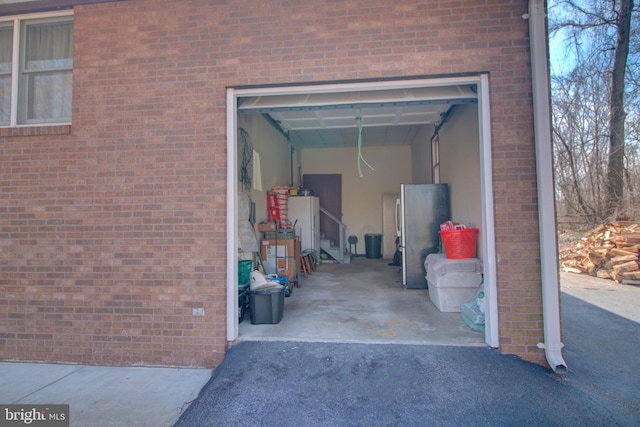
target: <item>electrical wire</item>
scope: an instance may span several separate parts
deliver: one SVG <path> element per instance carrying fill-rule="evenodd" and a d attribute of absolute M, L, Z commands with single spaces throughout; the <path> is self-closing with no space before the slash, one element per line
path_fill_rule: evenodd
<path fill-rule="evenodd" d="M 361 149 L 362 143 L 362 136 L 363 120 L 361 116 L 360 116 L 355 119 L 358 121 L 358 157 L 357 166 L 359 177 L 362 178 L 363 176 L 362 172 L 361 163 L 362 162 L 367 166 L 373 171 L 375 169 L 363 158 Z"/>

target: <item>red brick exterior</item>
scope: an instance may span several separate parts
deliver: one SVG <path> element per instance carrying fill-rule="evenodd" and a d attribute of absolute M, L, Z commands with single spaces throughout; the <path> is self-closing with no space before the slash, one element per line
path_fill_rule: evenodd
<path fill-rule="evenodd" d="M 133 0 L 75 7 L 73 122 L 71 127 L 45 127 L 40 131 L 0 130 L 0 270 L 0 359 L 119 365 L 141 364 L 215 367 L 226 352 L 226 86 L 398 77 L 486 71 L 490 73 L 495 200 L 500 350 L 542 364 L 545 356 L 536 346 L 543 336 L 530 67 L 526 0 L 450 0 L 432 1 L 346 0 L 240 0 L 221 2 L 206 0 Z M 194 307 L 205 307 L 205 317 L 192 317 Z"/>

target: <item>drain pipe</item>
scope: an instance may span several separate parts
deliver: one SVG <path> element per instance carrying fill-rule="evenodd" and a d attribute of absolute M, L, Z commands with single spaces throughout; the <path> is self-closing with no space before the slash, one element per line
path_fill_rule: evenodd
<path fill-rule="evenodd" d="M 544 349 L 547 362 L 555 373 L 564 375 L 567 371 L 567 367 L 562 355 L 563 344 L 561 340 L 560 297 L 556 231 L 555 202 L 553 176 L 553 163 L 551 131 L 550 91 L 548 71 L 547 51 L 546 12 L 544 0 L 529 0 L 529 13 L 526 17 L 529 21 L 534 119 L 534 133 L 536 153 L 538 206 L 542 287 L 544 343 L 538 343 L 538 347 Z"/>

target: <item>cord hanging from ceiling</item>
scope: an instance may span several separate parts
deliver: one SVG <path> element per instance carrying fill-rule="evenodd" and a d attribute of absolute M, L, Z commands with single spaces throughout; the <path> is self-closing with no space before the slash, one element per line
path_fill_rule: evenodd
<path fill-rule="evenodd" d="M 363 176 L 362 172 L 361 163 L 362 162 L 373 171 L 375 169 L 363 158 L 361 149 L 362 143 L 362 137 L 363 119 L 360 115 L 355 119 L 358 123 L 358 157 L 357 166 L 359 177 L 362 178 Z"/>

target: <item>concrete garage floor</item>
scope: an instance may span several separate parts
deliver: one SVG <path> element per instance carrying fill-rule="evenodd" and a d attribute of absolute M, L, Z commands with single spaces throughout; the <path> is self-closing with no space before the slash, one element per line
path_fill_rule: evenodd
<path fill-rule="evenodd" d="M 460 313 L 441 313 L 430 299 L 426 289 L 403 289 L 401 272 L 398 267 L 387 266 L 390 260 L 354 257 L 351 264 L 320 264 L 309 277 L 300 279 L 300 288 L 294 288 L 290 297 L 285 298 L 283 318 L 279 324 L 252 324 L 248 311 L 240 325 L 238 341 L 280 341 L 403 344 L 423 345 L 428 344 L 464 346 L 485 346 L 483 333 L 472 331 L 463 321 Z"/>

